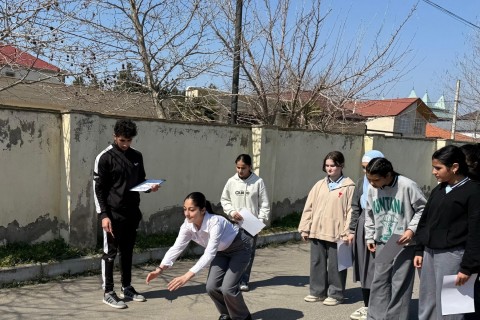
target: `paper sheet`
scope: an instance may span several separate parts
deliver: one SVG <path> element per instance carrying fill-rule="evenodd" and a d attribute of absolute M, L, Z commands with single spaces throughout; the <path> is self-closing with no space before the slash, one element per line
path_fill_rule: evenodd
<path fill-rule="evenodd" d="M 398 254 L 402 249 L 404 245 L 398 245 L 397 242 L 401 237 L 402 236 L 397 234 L 393 234 L 384 246 L 378 255 L 375 256 L 375 263 L 391 263 Z"/>
<path fill-rule="evenodd" d="M 244 208 L 242 208 L 239 212 L 239 213 L 243 218 L 243 220 L 239 222 L 239 226 L 241 227 L 253 236 L 254 236 L 260 232 L 265 226 L 265 224 L 252 214 L 248 209 Z"/>
<path fill-rule="evenodd" d="M 477 274 L 472 274 L 469 279 L 464 285 L 460 286 L 455 286 L 455 280 L 458 275 L 448 275 L 444 276 L 443 280 L 443 284 L 441 293 L 442 315 L 470 313 L 475 311 L 474 304 L 474 285 L 477 278 Z"/>
<path fill-rule="evenodd" d="M 153 185 L 159 185 L 166 181 L 167 180 L 161 179 L 156 179 L 158 180 L 150 179 L 149 179 L 136 186 L 135 187 L 130 189 L 130 191 L 134 191 L 143 192 L 150 190 Z"/>
<path fill-rule="evenodd" d="M 338 267 L 338 271 L 341 271 L 353 266 L 352 248 L 349 244 L 344 242 L 343 240 L 339 240 L 338 242 L 337 240 L 337 253 Z"/>

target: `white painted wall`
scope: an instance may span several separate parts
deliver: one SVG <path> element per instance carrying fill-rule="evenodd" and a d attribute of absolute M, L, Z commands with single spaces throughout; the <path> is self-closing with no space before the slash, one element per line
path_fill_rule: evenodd
<path fill-rule="evenodd" d="M 374 118 L 367 120 L 366 124 L 367 128 L 367 129 L 376 130 L 380 130 L 388 132 L 390 132 L 394 131 L 395 121 L 395 117 L 382 117 L 380 118 Z M 383 133 L 386 135 L 391 135 L 393 134 Z"/>
<path fill-rule="evenodd" d="M 41 239 L 45 234 L 47 237 L 58 236 L 58 231 L 46 230 L 52 225 L 48 220 L 65 220 L 64 212 L 60 211 L 60 183 L 61 171 L 60 160 L 61 136 L 61 118 L 59 114 L 43 112 L 27 111 L 21 111 L 0 108 L 0 201 L 1 205 L 0 224 L 0 243 L 7 237 L 18 240 L 25 237 L 29 240 Z M 45 232 L 38 230 L 28 230 L 28 225 L 36 222 L 45 228 Z M 16 224 L 25 229 L 17 231 Z M 2 228 L 10 224 L 11 228 L 6 229 Z"/>
<path fill-rule="evenodd" d="M 167 180 L 158 193 L 141 194 L 141 209 L 144 215 L 140 228 L 146 233 L 175 231 L 183 219 L 182 207 L 184 196 L 193 191 L 202 191 L 217 209 L 226 180 L 235 173 L 234 159 L 241 153 L 250 153 L 253 157 L 255 170 L 265 181 L 271 202 L 273 220 L 295 211 L 302 211 L 305 199 L 313 184 L 326 175 L 322 170 L 322 162 L 327 153 L 334 150 L 342 151 L 346 159 L 344 174 L 356 181 L 362 174 L 360 163 L 363 153 L 373 148 L 381 150 L 393 163 L 397 171 L 413 179 L 427 192 L 436 184 L 431 177 L 431 153 L 442 145 L 433 140 L 400 138 L 396 137 L 328 134 L 311 131 L 280 129 L 276 127 L 256 127 L 198 124 L 134 118 L 140 132 L 131 145 L 142 152 L 148 178 L 162 178 Z M 61 236 L 74 245 L 83 246 L 95 246 L 99 229 L 94 203 L 92 184 L 92 174 L 95 156 L 112 142 L 114 124 L 117 118 L 92 113 L 68 112 L 46 112 L 0 107 L 1 178 L 0 199 L 2 210 L 0 217 L 0 242 L 23 240 L 33 242 Z"/>

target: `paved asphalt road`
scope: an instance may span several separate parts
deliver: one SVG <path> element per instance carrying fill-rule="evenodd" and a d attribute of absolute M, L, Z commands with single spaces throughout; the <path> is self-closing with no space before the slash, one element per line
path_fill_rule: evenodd
<path fill-rule="evenodd" d="M 148 265 L 133 269 L 133 284 L 138 291 L 144 293 L 147 302 L 127 302 L 129 308 L 121 310 L 114 309 L 102 303 L 101 276 L 88 276 L 42 284 L 25 286 L 20 288 L 0 290 L 0 320 L 19 319 L 86 319 L 90 320 L 101 319 L 130 319 L 182 320 L 193 319 L 217 320 L 219 316 L 212 302 L 205 291 L 206 269 L 184 287 L 174 292 L 166 291 L 166 284 L 173 277 L 183 274 L 193 265 L 194 261 L 184 260 L 176 263 L 174 267 L 149 285 L 144 282 L 146 275 L 154 266 Z M 343 304 L 334 307 L 324 306 L 321 302 L 313 303 L 304 302 L 303 297 L 308 294 L 309 256 L 309 245 L 297 242 L 291 244 L 273 245 L 266 248 L 258 249 L 254 265 L 251 284 L 252 290 L 244 295 L 254 319 L 273 320 L 287 320 L 304 319 L 308 320 L 329 319 L 349 319 L 350 313 L 362 306 L 360 288 L 353 283 L 350 269 L 347 281 L 346 298 Z M 418 279 L 416 279 L 411 305 L 411 319 L 415 320 L 418 306 Z M 120 281 L 116 278 L 116 285 Z"/>

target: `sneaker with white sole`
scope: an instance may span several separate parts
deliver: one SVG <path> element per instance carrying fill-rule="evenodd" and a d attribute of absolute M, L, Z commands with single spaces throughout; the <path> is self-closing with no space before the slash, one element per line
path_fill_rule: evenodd
<path fill-rule="evenodd" d="M 361 320 L 363 315 L 364 317 L 365 315 L 365 320 L 368 311 L 368 307 L 361 307 L 355 311 L 350 315 L 350 319 L 355 320 Z"/>
<path fill-rule="evenodd" d="M 104 294 L 103 302 L 108 305 L 114 308 L 120 309 L 127 308 L 127 305 L 118 297 L 114 291 L 109 292 Z"/>
<path fill-rule="evenodd" d="M 324 305 L 331 306 L 335 306 L 342 303 L 342 300 L 333 298 L 331 297 L 327 297 L 323 302 Z"/>
<path fill-rule="evenodd" d="M 250 289 L 248 285 L 246 284 L 242 284 L 239 286 L 239 290 L 244 292 L 248 292 Z"/>
<path fill-rule="evenodd" d="M 121 291 L 121 295 L 123 298 L 127 298 L 133 300 L 133 301 L 142 302 L 146 301 L 145 297 L 137 292 L 136 291 L 132 286 L 127 286 L 129 287 L 122 287 Z"/>
<path fill-rule="evenodd" d="M 325 300 L 325 297 L 320 297 L 312 295 L 308 295 L 303 299 L 307 302 L 317 302 Z"/>

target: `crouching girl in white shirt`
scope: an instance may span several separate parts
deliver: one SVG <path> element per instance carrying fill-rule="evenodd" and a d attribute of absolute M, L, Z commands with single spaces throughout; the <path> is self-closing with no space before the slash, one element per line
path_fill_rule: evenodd
<path fill-rule="evenodd" d="M 249 242 L 237 225 L 233 224 L 224 217 L 212 213 L 211 205 L 200 192 L 194 192 L 185 197 L 183 209 L 186 219 L 182 225 L 174 245 L 168 250 L 160 264 L 156 269 L 148 274 L 146 280 L 147 284 L 152 280 L 156 278 L 165 270 L 171 267 L 189 243 L 192 240 L 205 248 L 204 253 L 193 267 L 183 275 L 175 278 L 168 284 L 168 290 L 173 291 L 181 287 L 205 267 L 210 266 L 206 287 L 208 293 L 221 315 L 219 320 L 247 320 L 252 319 L 239 288 L 240 279 L 250 260 L 251 248 Z"/>

